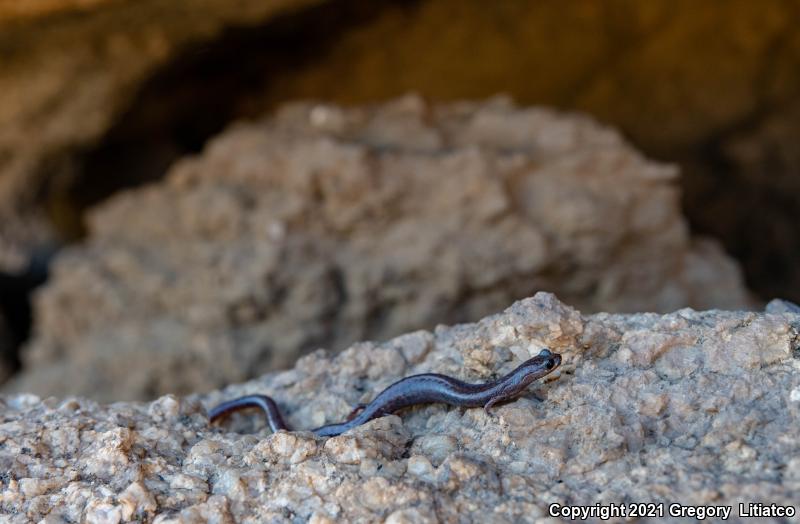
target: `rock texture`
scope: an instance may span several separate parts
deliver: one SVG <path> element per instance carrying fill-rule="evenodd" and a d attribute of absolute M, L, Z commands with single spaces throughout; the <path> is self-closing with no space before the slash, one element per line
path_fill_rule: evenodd
<path fill-rule="evenodd" d="M 57 395 L 80 394 L 111 400 L 151 397 L 162 393 L 206 390 L 292 364 L 298 355 L 322 346 L 339 350 L 358 340 L 383 340 L 414 329 L 478 319 L 539 290 L 554 291 L 585 310 L 669 310 L 684 306 L 739 308 L 749 304 L 736 267 L 710 240 L 691 240 L 677 205 L 676 168 L 647 161 L 615 132 L 579 115 L 561 115 L 545 109 L 518 109 L 506 100 L 431 106 L 412 96 L 385 105 L 356 109 L 310 104 L 292 104 L 264 122 L 238 125 L 214 140 L 202 155 L 177 163 L 165 182 L 119 196 L 92 214 L 90 240 L 58 259 L 52 280 L 39 296 L 36 309 L 37 334 L 24 359 L 28 370 L 10 386 L 15 390 Z"/>
<path fill-rule="evenodd" d="M 647 501 L 671 503 L 729 505 L 752 501 L 795 505 L 800 484 L 800 314 L 681 310 L 667 315 L 648 314 L 583 316 L 544 292 L 477 323 L 415 332 L 381 343 L 360 343 L 333 357 L 322 350 L 300 360 L 295 368 L 205 396 L 186 399 L 167 396 L 149 404 L 100 405 L 84 399 L 41 400 L 28 395 L 5 398 L 0 409 L 0 507 L 8 522 L 117 522 L 135 520 L 154 522 L 417 522 L 454 521 L 531 522 L 547 515 L 548 505 Z M 564 356 L 562 368 L 522 398 L 497 408 L 494 413 L 435 405 L 415 407 L 326 440 L 305 432 L 268 434 L 257 412 L 242 413 L 221 427 L 208 427 L 202 407 L 243 393 L 262 392 L 273 394 L 295 428 L 308 428 L 344 418 L 354 404 L 368 400 L 389 383 L 409 374 L 436 371 L 479 382 L 507 371 L 546 345 Z"/>

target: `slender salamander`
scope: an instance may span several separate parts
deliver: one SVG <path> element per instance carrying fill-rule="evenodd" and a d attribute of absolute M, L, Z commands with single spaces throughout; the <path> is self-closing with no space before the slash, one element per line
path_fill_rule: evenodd
<path fill-rule="evenodd" d="M 345 422 L 326 425 L 311 431 L 318 436 L 334 436 L 374 419 L 413 405 L 439 402 L 454 406 L 473 407 L 483 406 L 487 413 L 494 404 L 518 397 L 532 382 L 549 374 L 561 364 L 561 356 L 544 348 L 540 353 L 498 380 L 481 384 L 470 384 L 449 376 L 431 373 L 410 376 L 393 383 L 376 396 L 369 404 L 357 407 Z M 255 394 L 241 397 L 222 403 L 211 409 L 208 414 L 211 423 L 230 413 L 248 407 L 258 407 L 262 409 L 273 432 L 290 429 L 284 420 L 274 400 L 268 396 Z"/>

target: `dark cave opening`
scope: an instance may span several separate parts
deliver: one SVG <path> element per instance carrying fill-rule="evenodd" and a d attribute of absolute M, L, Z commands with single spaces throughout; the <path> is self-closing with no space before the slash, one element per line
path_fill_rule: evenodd
<path fill-rule="evenodd" d="M 160 179 L 172 163 L 182 156 L 200 151 L 207 140 L 236 119 L 259 117 L 272 108 L 261 101 L 259 96 L 270 83 L 284 72 L 301 67 L 324 56 L 331 43 L 343 34 L 368 23 L 387 9 L 413 11 L 421 0 L 392 0 L 377 2 L 366 0 L 334 0 L 296 12 L 277 15 L 262 26 L 231 28 L 215 41 L 187 48 L 174 60 L 158 72 L 141 87 L 131 103 L 97 145 L 79 157 L 70 183 L 57 194 L 53 191 L 45 198 L 67 204 L 69 210 L 56 227 L 68 238 L 77 239 L 85 235 L 82 217 L 87 209 L 121 190 L 138 186 Z"/>
<path fill-rule="evenodd" d="M 781 165 L 775 166 L 774 157 L 767 152 L 763 165 L 745 170 L 730 158 L 722 141 L 716 139 L 693 153 L 691 158 L 681 163 L 684 174 L 682 178 L 683 199 L 682 206 L 693 233 L 705 235 L 718 239 L 728 253 L 740 264 L 747 287 L 765 301 L 775 298 L 787 299 L 794 302 L 800 302 L 800 267 L 794 262 L 800 255 L 800 231 L 797 213 L 800 208 L 800 199 L 796 193 L 776 179 L 775 173 L 790 173 L 796 170 L 790 163 L 778 161 Z"/>
<path fill-rule="evenodd" d="M 31 301 L 34 290 L 46 282 L 48 275 L 50 261 L 55 253 L 55 249 L 40 249 L 32 254 L 26 267 L 17 272 L 10 272 L 0 271 L 0 318 L 3 322 L 0 340 L 0 356 L 7 371 L 12 372 L 18 371 L 21 366 L 19 351 L 21 347 L 30 337 L 33 325 L 33 311 Z"/>

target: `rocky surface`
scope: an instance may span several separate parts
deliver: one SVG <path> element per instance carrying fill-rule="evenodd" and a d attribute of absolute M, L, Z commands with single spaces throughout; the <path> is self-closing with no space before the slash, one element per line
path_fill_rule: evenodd
<path fill-rule="evenodd" d="M 549 503 L 580 504 L 663 501 L 668 503 L 730 505 L 745 501 L 796 505 L 800 481 L 800 343 L 800 314 L 679 310 L 671 314 L 583 315 L 543 292 L 481 322 L 407 334 L 383 343 L 360 343 L 333 357 L 321 350 L 300 360 L 295 368 L 204 396 L 182 399 L 167 395 L 150 404 L 120 403 L 108 406 L 77 398 L 43 400 L 27 395 L 5 397 L 0 412 L 0 508 L 7 522 L 117 522 L 133 520 L 152 522 L 373 522 L 464 521 L 479 515 L 494 522 L 534 521 L 547 514 Z M 493 413 L 435 405 L 411 408 L 326 440 L 305 432 L 268 434 L 257 412 L 243 412 L 220 427 L 208 427 L 203 407 L 248 392 L 273 394 L 295 428 L 308 428 L 344 418 L 354 404 L 371 399 L 381 388 L 406 375 L 435 371 L 478 382 L 508 371 L 544 346 L 564 355 L 562 368 L 521 398 L 498 408 Z"/>
<path fill-rule="evenodd" d="M 52 280 L 37 298 L 37 331 L 25 357 L 26 371 L 8 387 L 44 395 L 82 394 L 109 400 L 144 398 L 166 393 L 208 390 L 292 364 L 298 355 L 323 346 L 337 351 L 359 340 L 382 340 L 412 330 L 480 318 L 539 290 L 553 291 L 586 311 L 672 310 L 683 306 L 737 308 L 750 305 L 737 268 L 711 240 L 691 239 L 679 210 L 675 167 L 646 161 L 614 131 L 579 115 L 563 115 L 542 108 L 519 109 L 506 100 L 433 106 L 412 95 L 384 105 L 346 110 L 336 106 L 304 104 L 288 105 L 273 118 L 235 126 L 213 141 L 202 155 L 179 162 L 162 183 L 119 196 L 92 214 L 90 240 L 57 260 Z"/>

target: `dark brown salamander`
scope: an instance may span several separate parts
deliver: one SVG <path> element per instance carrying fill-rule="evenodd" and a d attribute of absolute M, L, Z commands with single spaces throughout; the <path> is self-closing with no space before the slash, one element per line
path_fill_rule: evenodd
<path fill-rule="evenodd" d="M 412 405 L 439 402 L 454 406 L 475 407 L 483 406 L 487 413 L 494 404 L 518 397 L 529 384 L 553 371 L 561 364 L 561 356 L 544 349 L 535 357 L 530 359 L 505 376 L 495 381 L 482 384 L 470 384 L 445 375 L 429 373 L 410 376 L 393 383 L 376 396 L 374 400 L 365 406 L 358 406 L 348 421 L 323 426 L 311 431 L 319 436 L 334 436 L 374 419 Z M 265 413 L 272 431 L 290 430 L 273 399 L 264 395 L 248 395 L 222 403 L 209 411 L 210 423 L 230 413 L 246 407 L 260 407 Z"/>

